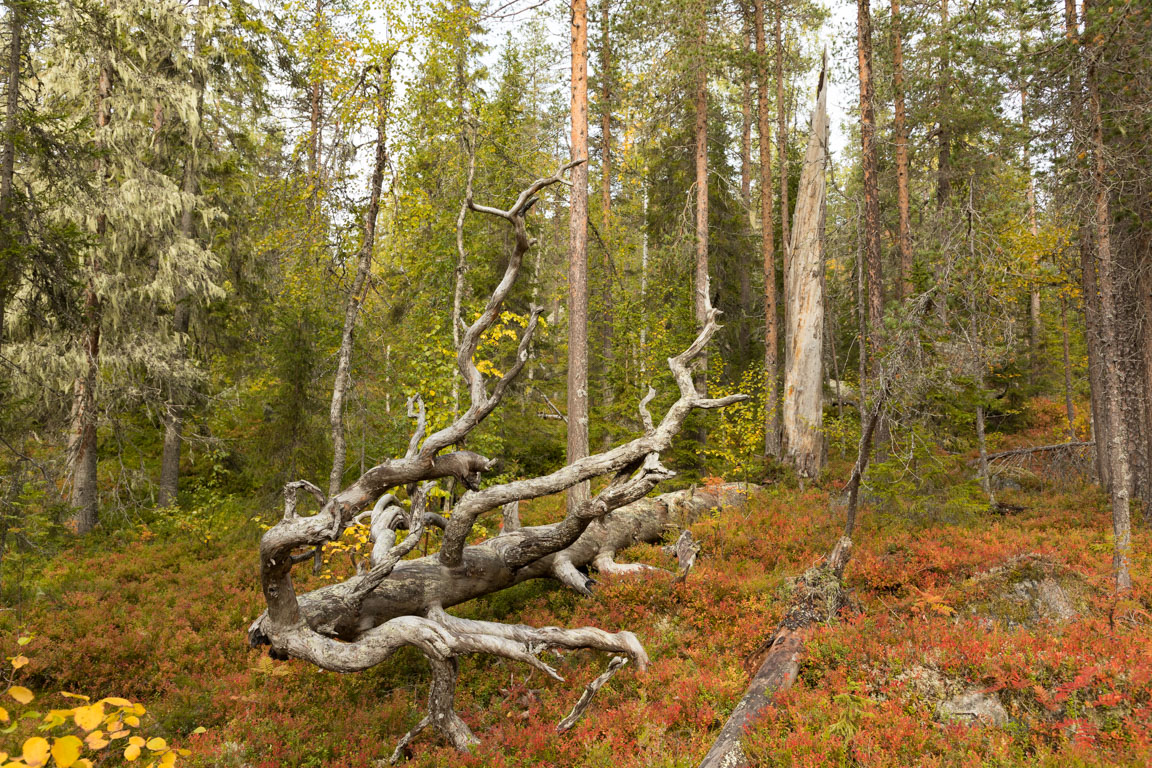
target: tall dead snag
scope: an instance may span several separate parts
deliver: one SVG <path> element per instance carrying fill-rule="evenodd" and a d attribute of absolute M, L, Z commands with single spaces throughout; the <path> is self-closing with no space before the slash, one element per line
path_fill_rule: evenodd
<path fill-rule="evenodd" d="M 681 498 L 644 499 L 659 482 L 674 475 L 658 461 L 692 410 L 719 408 L 748 399 L 744 394 L 709 400 L 693 384 L 691 366 L 718 329 L 718 311 L 708 306 L 704 326 L 688 349 L 667 361 L 680 394 L 657 424 L 647 409 L 653 390 L 638 405 L 645 434 L 611 450 L 578 459 L 548 475 L 480 489 L 481 475 L 496 462 L 470 451 L 441 452 L 464 439 L 498 405 L 525 364 L 540 309 L 533 308 L 516 353 L 516 362 L 494 382 L 487 381 L 472 361 L 481 338 L 499 316 L 532 244 L 525 219 L 543 189 L 561 182 L 561 172 L 528 186 L 507 211 L 469 202 L 469 209 L 507 221 L 515 237 L 503 276 L 478 319 L 464 332 L 456 362 L 472 402 L 466 411 L 445 428 L 425 437 L 427 420 L 422 406 L 413 411 L 417 424 L 405 455 L 374 466 L 341 492 L 327 496 L 307 480 L 286 485 L 284 518 L 263 535 L 260 546 L 261 583 L 268 610 L 248 629 L 251 645 L 268 645 L 274 658 L 297 657 L 329 671 L 354 672 L 375 666 L 403 645 L 416 647 L 430 660 L 432 677 L 427 716 L 402 739 L 392 759 L 423 729 L 432 726 L 460 750 L 477 740 L 453 709 L 459 655 L 485 653 L 520 661 L 560 680 L 558 673 L 538 658 L 547 648 L 594 649 L 625 655 L 642 671 L 647 663 L 646 653 L 631 631 L 611 633 L 595 628 L 539 628 L 457 618 L 445 611 L 450 607 L 533 578 L 552 578 L 585 593 L 592 582 L 580 569 L 592 565 L 603 573 L 628 567 L 615 564 L 614 553 L 636 541 L 657 539 L 679 511 L 705 503 Z M 369 526 L 373 548 L 368 566 L 347 580 L 298 596 L 292 583 L 291 569 L 357 521 Z M 554 494 L 606 474 L 612 478 L 598 494 L 582 503 L 557 524 L 508 528 L 496 537 L 468 546 L 467 540 L 480 516 L 504 510 L 509 503 Z M 427 502 L 434 480 L 451 477 L 467 488 L 448 520 L 429 511 Z M 440 551 L 406 561 L 429 525 L 444 529 Z M 319 513 L 305 517 L 297 513 L 297 494 L 302 490 L 317 498 Z M 388 491 L 402 486 L 410 489 L 407 507 Z"/>
<path fill-rule="evenodd" d="M 587 35 L 588 15 L 587 0 L 574 0 L 572 6 L 571 31 L 571 156 L 574 163 L 571 186 L 569 232 L 568 298 L 567 459 L 572 462 L 587 456 L 589 450 L 588 435 L 589 421 L 587 384 L 588 356 L 587 324 L 588 298 L 587 272 L 588 184 L 587 165 L 581 161 L 588 157 Z M 581 482 L 568 491 L 567 508 L 570 514 L 588 499 L 589 488 Z"/>
<path fill-rule="evenodd" d="M 817 477 L 823 465 L 825 455 L 822 431 L 823 387 L 824 286 L 823 227 L 828 130 L 826 76 L 822 67 L 818 86 L 817 103 L 811 118 L 809 140 L 799 185 L 792 232 L 791 267 L 787 276 L 786 298 L 789 308 L 786 320 L 789 326 L 786 351 L 783 418 L 785 455 L 803 477 Z"/>
<path fill-rule="evenodd" d="M 373 254 L 384 171 L 387 161 L 386 132 L 391 90 L 391 71 L 392 56 L 388 56 L 386 63 L 377 72 L 376 138 L 374 161 L 369 187 L 369 203 L 363 217 L 361 243 L 357 259 L 357 268 L 354 279 L 345 298 L 345 317 L 329 415 L 334 457 L 329 480 L 329 495 L 335 495 L 342 487 L 346 456 L 346 443 L 343 421 L 344 404 L 350 380 L 351 358 L 354 332 L 358 317 L 367 289 Z"/>
<path fill-rule="evenodd" d="M 764 0 L 754 0 L 754 25 L 757 69 L 759 153 L 760 165 L 760 224 L 764 279 L 765 325 L 765 360 L 764 365 L 765 387 L 765 455 L 774 458 L 780 455 L 780 419 L 776 272 L 774 241 L 770 102 L 764 12 Z"/>

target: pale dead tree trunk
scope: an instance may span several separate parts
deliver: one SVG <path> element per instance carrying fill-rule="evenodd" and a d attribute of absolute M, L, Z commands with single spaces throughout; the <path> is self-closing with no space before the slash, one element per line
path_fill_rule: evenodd
<path fill-rule="evenodd" d="M 454 273 L 455 281 L 453 296 L 452 325 L 453 346 L 458 347 L 460 342 L 460 331 L 462 324 L 462 306 L 465 288 L 467 268 L 467 260 L 464 242 L 464 224 L 472 194 L 472 188 L 475 170 L 475 162 L 474 131 L 470 130 L 466 123 L 461 132 L 461 142 L 467 154 L 468 160 L 465 194 L 456 221 L 457 262 Z M 453 417 L 459 415 L 460 399 L 460 376 L 454 372 L 452 389 Z M 462 119 L 467 120 L 466 114 Z"/>
<path fill-rule="evenodd" d="M 647 326 L 648 322 L 647 307 L 647 292 L 649 249 L 648 226 L 648 196 L 647 179 L 645 185 L 642 207 L 643 215 L 641 242 L 640 306 L 641 316 L 641 324 L 639 336 L 639 370 L 642 381 L 646 375 Z"/>
<path fill-rule="evenodd" d="M 1111 219 L 1100 92 L 1096 77 L 1096 65 L 1099 54 L 1097 42 L 1086 52 L 1089 58 L 1087 78 L 1092 127 L 1094 222 L 1101 304 L 1101 322 L 1104 370 L 1108 391 L 1115 394 L 1121 391 L 1119 377 L 1119 342 L 1117 337 L 1116 286 L 1115 262 L 1111 248 Z M 1129 502 L 1131 482 L 1126 426 L 1122 418 L 1120 404 L 1117 400 L 1108 407 L 1109 424 L 1108 451 L 1112 474 L 1111 494 L 1115 552 L 1113 557 L 1116 591 L 1129 590 L 1132 585 L 1129 566 L 1131 544 Z M 1085 1 L 1085 12 L 1091 7 L 1091 2 Z"/>
<path fill-rule="evenodd" d="M 99 376 L 99 360 L 103 305 L 96 289 L 96 281 L 102 266 L 100 258 L 106 245 L 107 216 L 102 209 L 96 216 L 95 242 L 89 251 L 88 279 L 85 289 L 84 334 L 85 372 L 76 382 L 72 414 L 73 424 L 70 456 L 72 483 L 70 523 L 78 534 L 89 533 L 98 522 L 97 468 L 98 462 L 96 390 Z M 111 74 L 109 65 L 102 63 L 99 70 L 96 99 L 95 144 L 99 154 L 105 144 L 104 134 L 110 118 L 108 100 L 111 88 Z M 107 165 L 103 158 L 96 162 L 97 191 L 102 191 L 106 185 Z"/>
<path fill-rule="evenodd" d="M 567 459 L 570 464 L 588 455 L 589 449 L 587 301 L 587 275 L 588 179 L 586 162 L 579 162 L 572 170 L 569 229 L 568 300 L 567 448 Z M 587 0 L 574 0 L 572 6 L 571 29 L 571 155 L 573 162 L 586 160 L 588 148 L 587 45 Z M 587 484 L 581 483 L 568 490 L 567 507 L 570 514 L 587 501 L 589 493 Z"/>
<path fill-rule="evenodd" d="M 869 0 L 857 0 L 858 20 L 858 68 L 860 93 L 861 137 L 861 163 L 863 171 L 864 218 L 864 236 L 867 276 L 868 322 L 872 335 L 871 341 L 874 346 L 883 328 L 883 280 L 881 254 L 879 189 L 875 115 L 873 102 L 872 61 L 872 36 Z"/>
<path fill-rule="evenodd" d="M 773 207 L 770 99 L 764 11 L 764 0 L 754 0 L 754 19 L 758 88 L 758 118 L 760 177 L 760 226 L 764 281 L 765 327 L 764 345 L 765 349 L 764 367 L 765 389 L 765 456 L 779 458 L 781 425 L 779 382 L 777 302 Z"/>
<path fill-rule="evenodd" d="M 900 0 L 890 0 L 893 54 L 893 71 L 892 78 L 893 88 L 895 159 L 896 165 L 898 221 L 897 244 L 900 272 L 899 293 L 901 300 L 909 298 L 913 291 L 912 277 L 913 265 L 911 238 L 908 139 L 905 104 L 905 82 L 903 61 Z"/>
<path fill-rule="evenodd" d="M 822 66 L 818 89 L 817 102 L 812 114 L 808 144 L 798 190 L 790 250 L 793 265 L 789 271 L 786 294 L 789 305 L 783 407 L 784 454 L 802 477 L 816 478 L 823 466 L 825 455 L 822 428 L 823 396 L 824 279 L 823 218 L 828 131 L 826 75 Z"/>
<path fill-rule="evenodd" d="M 167 393 L 164 415 L 165 429 L 157 501 L 158 507 L 167 507 L 175 504 L 179 485 L 179 466 L 185 405 L 176 382 L 169 380 L 166 385 Z M 198 187 L 198 141 L 204 101 L 204 81 L 200 73 L 195 73 L 193 79 L 196 95 L 195 123 L 192 128 L 189 155 L 185 162 L 182 189 L 185 200 L 181 214 L 180 235 L 189 241 L 194 235 L 194 208 L 193 199 Z M 187 295 L 182 291 L 176 302 L 173 319 L 173 328 L 178 338 L 177 364 L 183 363 L 187 353 L 186 337 L 189 329 L 190 311 Z M 194 43 L 194 53 L 198 59 L 203 43 L 201 33 L 197 30 Z M 210 0 L 199 0 L 198 15 L 203 14 Z"/>
<path fill-rule="evenodd" d="M 626 655 L 642 672 L 649 659 L 632 632 L 532 627 L 463 619 L 447 614 L 447 608 L 534 578 L 554 578 L 584 594 L 593 582 L 578 569 L 593 563 L 604 574 L 630 568 L 614 563 L 614 553 L 637 540 L 656 541 L 679 514 L 689 518 L 724 501 L 734 488 L 643 498 L 662 480 L 673 475 L 658 462 L 692 410 L 719 408 L 748 399 L 744 394 L 710 400 L 695 389 L 690 368 L 718 328 L 718 312 L 709 306 L 704 327 L 688 349 L 668 361 L 680 395 L 657 424 L 646 407 L 656 393 L 651 389 L 638 406 L 645 434 L 608 451 L 579 459 L 547 475 L 480 489 L 481 475 L 496 462 L 469 451 L 441 452 L 460 441 L 497 407 L 524 366 L 540 310 L 534 307 L 517 348 L 515 362 L 496 382 L 486 381 L 473 360 L 482 335 L 496 322 L 532 245 L 525 219 L 543 189 L 561 182 L 561 174 L 582 159 L 524 189 L 508 210 L 472 204 L 469 209 L 509 222 L 516 241 L 502 277 L 480 316 L 464 333 L 456 361 L 471 397 L 470 408 L 448 426 L 426 437 L 426 415 L 419 403 L 416 428 L 405 455 L 373 467 L 343 491 L 328 497 L 306 480 L 286 485 L 284 518 L 263 535 L 260 546 L 261 578 L 267 610 L 249 629 L 250 644 L 269 645 L 274 658 L 296 657 L 330 671 L 355 672 L 377 665 L 401 646 L 413 646 L 429 658 L 433 673 L 428 716 L 403 738 L 392 760 L 419 731 L 431 725 L 460 750 L 476 740 L 452 707 L 459 655 L 485 653 L 520 661 L 558 680 L 560 675 L 537 656 L 548 648 L 589 648 Z M 471 546 L 466 543 L 480 517 L 506 508 L 509 503 L 557 493 L 604 475 L 613 477 L 603 489 L 556 524 L 519 528 Z M 290 571 L 316 547 L 339 537 L 348 526 L 361 521 L 370 528 L 373 547 L 367 567 L 346 581 L 297 596 Z M 427 511 L 427 499 L 434 480 L 452 476 L 468 488 L 448 520 Z M 407 561 L 428 524 L 443 528 L 442 545 L 437 553 Z M 296 513 L 298 491 L 308 491 L 320 504 L 319 513 L 303 517 Z M 414 488 L 407 510 L 389 491 L 402 485 Z M 409 530 L 399 543 L 398 529 Z"/>
<path fill-rule="evenodd" d="M 698 12 L 695 60 L 695 87 L 694 100 L 695 122 L 694 130 L 695 156 L 695 183 L 696 195 L 695 218 L 694 306 L 697 329 L 702 328 L 706 321 L 706 308 L 710 306 L 709 261 L 709 200 L 707 143 L 708 99 L 707 86 L 708 76 L 705 49 L 708 29 L 707 16 L 707 0 L 701 0 L 695 5 Z M 707 392 L 708 355 L 704 354 L 696 376 L 696 387 L 702 391 Z M 704 429 L 702 425 L 698 436 L 701 443 L 706 439 Z"/>
<path fill-rule="evenodd" d="M 342 486 L 347 450 L 343 419 L 345 402 L 349 385 L 354 334 L 356 324 L 369 284 L 384 173 L 388 161 L 386 135 L 391 89 L 391 74 L 392 56 L 388 56 L 377 71 L 376 136 L 373 167 L 369 183 L 369 201 L 363 217 L 360 246 L 355 277 L 345 297 L 345 316 L 329 415 L 334 457 L 329 479 L 328 495 L 336 495 Z"/>
<path fill-rule="evenodd" d="M 600 50 L 601 114 L 601 143 L 602 157 L 601 176 L 602 218 L 605 237 L 608 237 L 611 213 L 612 136 L 611 127 L 612 87 L 611 78 L 612 74 L 611 25 L 611 0 L 602 0 L 601 5 L 602 40 Z"/>

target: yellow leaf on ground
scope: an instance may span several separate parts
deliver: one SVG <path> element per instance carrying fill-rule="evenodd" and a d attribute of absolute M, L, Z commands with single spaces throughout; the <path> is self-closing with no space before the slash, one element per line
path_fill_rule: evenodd
<path fill-rule="evenodd" d="M 104 733 L 99 730 L 91 732 L 85 739 L 85 742 L 90 749 L 97 750 L 101 749 L 109 744 L 109 739 L 105 738 Z"/>
<path fill-rule="evenodd" d="M 156 752 L 166 749 L 167 745 L 165 739 L 158 737 L 154 737 L 148 741 L 146 745 L 149 750 Z"/>
<path fill-rule="evenodd" d="M 124 717 L 124 722 L 130 726 L 135 727 L 139 727 L 140 723 L 139 718 L 133 715 L 129 715 Z"/>
<path fill-rule="evenodd" d="M 0 706 L 0 722 L 8 722 L 10 718 L 9 714 L 6 709 Z M 0 756 L 0 763 L 6 758 Z"/>
<path fill-rule="evenodd" d="M 83 745 L 79 738 L 73 735 L 67 735 L 55 740 L 51 750 L 52 756 L 59 768 L 70 768 L 79 758 Z"/>
<path fill-rule="evenodd" d="M 134 705 L 129 700 L 119 697 L 107 697 L 101 700 L 102 702 L 107 703 L 113 706 L 122 707 L 131 707 Z"/>
<path fill-rule="evenodd" d="M 104 717 L 103 704 L 99 703 L 84 707 L 79 707 L 74 710 L 74 719 L 77 725 L 87 731 L 91 731 L 100 725 Z"/>
<path fill-rule="evenodd" d="M 13 686 L 8 689 L 8 694 L 19 703 L 24 704 L 30 703 L 34 698 L 34 694 L 27 688 L 20 686 Z"/>
<path fill-rule="evenodd" d="M 18 655 L 11 660 L 12 665 L 14 669 L 19 669 L 25 666 L 29 663 L 29 659 L 23 655 Z"/>
<path fill-rule="evenodd" d="M 129 735 L 130 731 L 126 730 L 116 730 L 111 732 L 109 738 L 113 740 L 123 738 Z"/>
<path fill-rule="evenodd" d="M 134 736 L 129 739 L 129 744 L 139 747 L 143 747 L 145 744 L 145 740 L 138 736 Z"/>
<path fill-rule="evenodd" d="M 86 701 L 90 701 L 90 697 L 83 695 L 69 692 L 65 691 L 61 691 L 61 695 L 68 698 L 72 698 L 81 700 Z"/>
<path fill-rule="evenodd" d="M 127 762 L 135 761 L 139 756 L 141 751 L 140 746 L 131 743 L 124 751 L 124 757 Z"/>
<path fill-rule="evenodd" d="M 39 737 L 32 737 L 25 741 L 23 745 L 22 755 L 25 763 L 32 768 L 45 765 L 49 759 L 50 751 L 50 746 L 46 739 Z"/>
<path fill-rule="evenodd" d="M 169 768 L 176 764 L 177 756 L 176 752 L 170 751 L 165 753 L 158 764 L 164 768 Z"/>

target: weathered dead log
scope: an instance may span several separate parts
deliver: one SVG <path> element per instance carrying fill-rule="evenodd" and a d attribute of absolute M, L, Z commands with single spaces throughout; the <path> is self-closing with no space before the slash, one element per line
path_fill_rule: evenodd
<path fill-rule="evenodd" d="M 989 462 L 1004 458 L 1046 452 L 1069 451 L 1081 448 L 1095 447 L 1095 441 L 1073 441 L 1057 444 L 1027 447 L 986 454 L 986 458 Z M 978 457 L 968 462 L 971 467 L 980 461 Z"/>
<path fill-rule="evenodd" d="M 851 540 L 845 537 L 840 539 L 826 559 L 806 571 L 795 583 L 793 599 L 788 611 L 771 638 L 749 656 L 749 665 L 756 668 L 746 692 L 719 733 L 715 742 L 700 764 L 700 768 L 738 768 L 749 764 L 740 742 L 759 714 L 772 705 L 775 693 L 791 686 L 797 677 L 806 639 L 814 626 L 832 619 L 844 604 L 841 576 L 851 554 Z"/>
<path fill-rule="evenodd" d="M 392 759 L 421 731 L 431 725 L 461 750 L 476 739 L 452 708 L 460 654 L 485 653 L 523 662 L 559 680 L 561 676 L 538 657 L 548 648 L 591 649 L 625 655 L 642 672 L 648 661 L 644 648 L 630 631 L 611 633 L 595 628 L 533 627 L 467 620 L 447 614 L 447 608 L 532 578 L 553 578 L 586 593 L 592 582 L 580 569 L 591 566 L 607 572 L 629 569 L 614 562 L 615 553 L 637 541 L 659 541 L 669 523 L 721 502 L 731 487 L 644 498 L 659 482 L 675 475 L 658 461 L 693 410 L 718 408 L 748 399 L 744 394 L 708 399 L 694 386 L 691 366 L 718 329 L 718 311 L 706 305 L 702 330 L 686 351 L 667 360 L 680 394 L 657 424 L 646 407 L 655 394 L 651 390 L 638 405 L 645 434 L 613 449 L 580 459 L 545 476 L 515 481 L 480 490 L 481 475 L 495 462 L 469 451 L 439 454 L 462 440 L 497 406 L 525 362 L 539 312 L 533 309 L 517 350 L 515 363 L 490 387 L 472 360 L 482 336 L 498 317 L 531 245 L 525 219 L 542 189 L 559 182 L 568 165 L 554 176 L 534 182 L 507 211 L 475 204 L 468 195 L 467 208 L 509 221 L 516 237 L 504 274 L 480 316 L 463 334 L 456 361 L 472 405 L 449 425 L 425 438 L 426 415 L 422 403 L 409 414 L 418 422 L 405 456 L 376 465 L 345 490 L 327 497 L 313 484 L 301 480 L 285 486 L 285 515 L 260 539 L 261 581 L 268 610 L 249 627 L 249 642 L 269 645 L 272 656 L 300 658 L 330 671 L 355 672 L 376 665 L 402 646 L 414 646 L 429 658 L 433 675 L 427 716 L 402 739 Z M 337 539 L 353 521 L 368 519 L 373 545 L 369 568 L 338 584 L 297 596 L 291 578 L 291 568 L 313 550 Z M 571 509 L 563 520 L 547 526 L 517 527 L 513 521 L 500 535 L 475 545 L 466 543 L 478 519 L 519 501 L 558 493 L 602 475 L 613 479 L 594 497 Z M 453 477 L 467 488 L 447 520 L 427 510 L 427 500 L 437 478 Z M 443 527 L 442 543 L 437 553 L 406 561 L 429 524 Z M 298 491 L 306 490 L 320 502 L 320 512 L 307 518 L 296 513 Z M 387 491 L 402 485 L 410 489 L 407 509 Z M 400 529 L 409 533 L 397 544 Z"/>

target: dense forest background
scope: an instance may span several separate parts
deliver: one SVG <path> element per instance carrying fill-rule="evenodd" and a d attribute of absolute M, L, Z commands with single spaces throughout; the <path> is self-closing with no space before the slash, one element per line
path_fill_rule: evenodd
<path fill-rule="evenodd" d="M 703 325 L 701 294 L 724 314 L 697 376 L 710 396 L 750 395 L 720 412 L 692 414 L 662 461 L 677 472 L 676 488 L 743 480 L 797 493 L 841 488 L 855 460 L 863 471 L 864 503 L 931 526 L 1020 510 L 1002 495 L 1035 478 L 1004 480 L 989 463 L 1005 451 L 1045 447 L 1069 476 L 1108 495 L 1112 534 L 1097 554 L 1120 590 L 1131 586 L 1129 517 L 1141 526 L 1152 492 L 1152 7 L 1140 2 L 986 0 L 880 4 L 831 7 L 804 0 L 577 0 L 576 4 L 293 0 L 5 0 L 0 152 L 0 599 L 22 618 L 41 595 L 55 559 L 141 537 L 209 542 L 272 522 L 287 482 L 306 478 L 333 496 L 371 468 L 406 451 L 420 402 L 431 434 L 469 408 L 456 358 L 462 331 L 479 317 L 515 249 L 513 230 L 467 203 L 506 208 L 527 185 L 586 155 L 571 181 L 543 192 L 527 220 L 536 247 L 474 358 L 482 375 L 498 378 L 516 365 L 516 343 L 539 307 L 540 325 L 502 404 L 457 446 L 500 460 L 485 483 L 548 474 L 575 456 L 571 436 L 587 401 L 587 453 L 645 434 L 638 400 L 654 385 L 653 411 L 669 408 L 677 388 L 665 361 L 687 347 Z M 813 109 L 823 77 L 854 102 L 834 112 L 822 236 L 821 443 L 801 460 L 781 436 L 781 391 L 791 343 L 788 304 L 793 221 Z M 576 251 L 586 260 L 586 295 L 573 336 Z M 428 502 L 447 514 L 464 488 L 442 480 Z M 857 462 L 869 414 L 877 413 L 873 463 Z M 570 211 L 586 210 L 586 239 L 579 245 Z M 339 544 L 312 578 L 334 578 Z M 580 108 L 586 113 L 586 146 L 573 145 Z M 587 82 L 573 77 L 572 56 L 587 56 Z M 573 386 L 574 360 L 587 368 L 586 383 Z"/>

